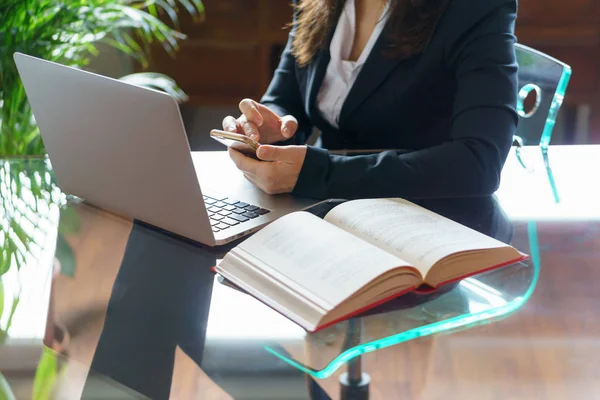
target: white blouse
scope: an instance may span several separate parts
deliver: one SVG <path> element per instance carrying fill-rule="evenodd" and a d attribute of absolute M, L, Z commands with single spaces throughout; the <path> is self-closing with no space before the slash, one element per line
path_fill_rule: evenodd
<path fill-rule="evenodd" d="M 389 3 L 385 7 L 382 16 L 373 31 L 369 40 L 357 61 L 347 61 L 352 50 L 356 27 L 356 19 L 355 0 L 347 0 L 337 25 L 330 47 L 331 59 L 317 98 L 318 107 L 323 117 L 335 128 L 339 128 L 339 118 L 342 107 L 349 93 L 372 49 L 384 28 L 388 18 Z"/>

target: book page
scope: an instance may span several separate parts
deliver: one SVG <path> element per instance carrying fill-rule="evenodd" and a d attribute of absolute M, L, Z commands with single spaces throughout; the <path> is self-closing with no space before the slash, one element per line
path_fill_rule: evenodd
<path fill-rule="evenodd" d="M 405 265 L 406 262 L 334 226 L 311 214 L 304 212 L 298 212 L 287 215 L 272 223 L 242 243 L 238 247 L 241 251 L 234 250 L 240 257 L 245 252 L 260 261 L 258 266 L 276 279 L 289 285 L 291 281 L 302 288 L 293 288 L 298 292 L 310 292 L 327 304 L 319 304 L 326 309 L 330 309 L 338 305 L 355 292 L 380 275 L 394 268 Z"/>
<path fill-rule="evenodd" d="M 403 199 L 369 199 L 351 201 L 338 206 L 328 213 L 325 220 L 373 244 L 382 249 L 407 261 L 418 269 L 424 278 L 432 266 L 441 259 L 457 252 L 481 249 L 507 247 L 503 243 Z"/>

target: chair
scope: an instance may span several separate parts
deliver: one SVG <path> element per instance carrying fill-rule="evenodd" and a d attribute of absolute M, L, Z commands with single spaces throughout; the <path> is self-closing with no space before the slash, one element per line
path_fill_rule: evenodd
<path fill-rule="evenodd" d="M 547 174 L 556 202 L 560 200 L 551 170 L 547 152 L 558 113 L 563 101 L 572 72 L 570 66 L 541 52 L 517 43 L 516 48 L 517 61 L 519 66 L 518 81 L 519 89 L 517 103 L 517 109 L 520 119 L 518 129 L 514 136 L 513 144 L 517 147 L 516 154 L 521 165 L 528 170 L 532 170 L 532 165 L 528 163 L 522 150 L 522 146 L 531 145 L 540 146 Z"/>

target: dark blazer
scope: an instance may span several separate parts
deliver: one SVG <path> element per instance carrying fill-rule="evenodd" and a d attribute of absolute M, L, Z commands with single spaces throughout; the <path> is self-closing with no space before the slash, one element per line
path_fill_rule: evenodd
<path fill-rule="evenodd" d="M 389 58 L 382 53 L 389 43 L 385 30 L 376 43 L 343 106 L 338 129 L 334 128 L 323 119 L 317 107 L 316 99 L 330 59 L 329 42 L 307 67 L 299 67 L 291 53 L 293 30 L 271 84 L 261 101 L 281 116 L 290 114 L 296 117 L 300 125 L 294 143 L 302 144 L 314 126 L 321 131 L 323 148 L 310 147 L 293 194 L 315 198 L 357 198 L 397 196 L 412 199 L 480 196 L 492 194 L 499 186 L 500 174 L 510 148 L 518 120 L 516 109 L 517 87 L 517 66 L 514 47 L 514 26 L 517 8 L 517 0 L 451 0 L 435 31 L 431 41 L 424 52 L 402 61 Z M 354 157 L 330 155 L 326 149 L 407 149 Z"/>

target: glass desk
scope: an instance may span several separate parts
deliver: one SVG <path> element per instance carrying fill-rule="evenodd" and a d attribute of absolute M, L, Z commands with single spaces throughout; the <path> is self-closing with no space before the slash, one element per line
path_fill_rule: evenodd
<path fill-rule="evenodd" d="M 209 270 L 227 249 L 211 249 L 68 198 L 55 189 L 44 160 L 14 160 L 1 164 L 0 177 L 2 195 L 0 240 L 10 236 L 17 245 L 3 246 L 3 254 L 12 254 L 11 269 L 2 276 L 4 300 L 0 315 L 0 370 L 17 398 L 30 398 L 33 391 L 56 398 L 180 398 L 289 399 L 366 398 L 365 382 L 370 381 L 370 398 L 435 399 L 452 392 L 452 398 L 564 398 L 598 389 L 594 373 L 600 363 L 595 339 L 600 330 L 596 311 L 600 296 L 595 289 L 600 231 L 599 197 L 579 174 L 599 164 L 600 147 L 550 148 L 556 186 L 561 192 L 561 204 L 554 203 L 542 161 L 539 170 L 523 170 L 511 155 L 505 169 L 503 184 L 495 197 L 476 199 L 429 200 L 424 205 L 455 220 L 503 240 L 532 255 L 531 260 L 471 278 L 431 295 L 406 295 L 359 318 L 344 322 L 311 335 L 259 302 L 221 283 Z M 206 154 L 211 163 L 226 155 Z M 527 149 L 530 159 L 536 159 L 536 148 Z"/>

